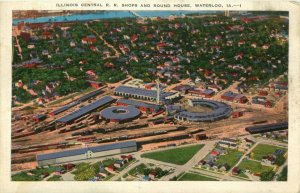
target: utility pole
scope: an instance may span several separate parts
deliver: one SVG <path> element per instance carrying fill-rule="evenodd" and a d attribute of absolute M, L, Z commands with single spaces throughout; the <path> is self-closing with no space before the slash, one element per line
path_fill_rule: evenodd
<path fill-rule="evenodd" d="M 225 11 L 225 17 L 230 17 L 230 12 L 229 11 Z"/>
<path fill-rule="evenodd" d="M 160 102 L 160 83 L 159 79 L 156 79 L 157 89 L 157 95 L 156 102 L 159 106 Z"/>

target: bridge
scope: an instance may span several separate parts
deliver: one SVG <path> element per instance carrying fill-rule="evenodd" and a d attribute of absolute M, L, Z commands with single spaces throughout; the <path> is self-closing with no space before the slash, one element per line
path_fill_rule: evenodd
<path fill-rule="evenodd" d="M 130 13 L 139 18 L 143 19 L 145 18 L 134 11 L 129 11 Z"/>

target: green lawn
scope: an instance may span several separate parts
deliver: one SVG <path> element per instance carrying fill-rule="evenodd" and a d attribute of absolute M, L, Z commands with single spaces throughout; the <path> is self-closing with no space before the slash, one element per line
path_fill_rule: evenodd
<path fill-rule="evenodd" d="M 135 167 L 128 172 L 129 175 L 136 176 L 138 174 L 143 174 L 144 169 L 145 169 L 148 167 L 144 164 L 139 164 L 139 165 Z"/>
<path fill-rule="evenodd" d="M 169 163 L 180 165 L 182 165 L 189 161 L 204 145 L 202 144 L 198 145 L 195 145 L 186 147 L 182 147 L 178 148 L 170 149 L 162 151 L 147 153 L 141 155 L 141 157 L 152 159 Z"/>
<path fill-rule="evenodd" d="M 266 155 L 274 153 L 276 149 L 280 149 L 286 151 L 286 149 L 282 147 L 273 146 L 273 145 L 262 144 L 258 144 L 252 151 L 251 154 L 251 158 L 257 160 L 261 160 L 263 156 L 267 156 Z"/>
<path fill-rule="evenodd" d="M 62 179 L 60 175 L 53 175 L 53 176 L 47 179 L 47 181 L 61 181 Z"/>
<path fill-rule="evenodd" d="M 56 166 L 51 166 L 49 167 L 42 167 L 35 169 L 31 170 L 27 172 L 21 172 L 12 176 L 12 181 L 38 181 L 42 180 L 41 174 L 42 175 L 46 173 L 48 173 L 50 174 L 60 168 L 62 167 Z M 27 174 L 29 172 L 30 172 L 33 174 L 32 176 Z"/>
<path fill-rule="evenodd" d="M 244 177 L 242 178 L 247 178 L 248 180 L 248 176 L 243 172 L 241 172 L 236 176 Z"/>
<path fill-rule="evenodd" d="M 225 155 L 220 155 L 216 162 L 217 165 L 219 165 L 227 163 L 230 167 L 230 168 L 234 166 L 239 160 L 240 158 L 243 154 L 237 150 L 231 149 L 227 149 L 227 152 L 229 152 Z"/>
<path fill-rule="evenodd" d="M 183 176 L 178 179 L 178 181 L 219 181 L 216 179 L 204 176 L 199 174 L 189 173 L 185 173 Z"/>
<path fill-rule="evenodd" d="M 71 173 L 75 175 L 74 179 L 80 181 L 86 181 L 96 176 L 100 169 L 99 170 L 100 165 L 103 165 L 103 167 L 109 166 L 109 165 L 113 164 L 115 160 L 113 159 L 106 159 L 108 160 L 104 160 L 91 165 L 90 163 L 81 163 L 77 165 L 76 165 L 75 169 L 76 170 Z"/>
<path fill-rule="evenodd" d="M 12 176 L 12 181 L 38 181 L 42 180 L 42 178 L 38 176 L 33 175 L 35 176 L 26 175 L 28 174 L 25 172 L 21 172 Z"/>
<path fill-rule="evenodd" d="M 264 166 L 260 164 L 262 163 L 250 160 L 243 160 L 239 165 L 238 167 L 243 170 L 250 170 L 252 172 L 256 173 L 260 173 L 267 172 L 273 170 L 273 168 L 269 166 Z"/>

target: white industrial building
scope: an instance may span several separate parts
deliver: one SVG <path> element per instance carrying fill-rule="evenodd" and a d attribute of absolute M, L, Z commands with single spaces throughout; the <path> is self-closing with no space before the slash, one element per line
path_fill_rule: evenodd
<path fill-rule="evenodd" d="M 36 159 L 38 163 L 39 166 L 58 164 L 75 161 L 88 159 L 102 157 L 107 156 L 132 152 L 137 151 L 137 145 L 135 141 L 129 141 L 125 142 L 115 143 L 111 144 L 92 147 L 87 147 L 83 148 L 64 151 L 46 154 L 43 154 L 37 155 Z"/>

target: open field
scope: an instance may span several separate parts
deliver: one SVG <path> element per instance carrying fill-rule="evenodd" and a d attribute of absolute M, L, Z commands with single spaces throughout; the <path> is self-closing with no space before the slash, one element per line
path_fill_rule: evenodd
<path fill-rule="evenodd" d="M 262 156 L 268 156 L 266 155 L 272 154 L 278 149 L 280 149 L 286 151 L 286 149 L 285 148 L 271 145 L 263 144 L 258 144 L 253 150 L 251 154 L 251 158 L 256 160 L 260 160 L 264 157 Z"/>
<path fill-rule="evenodd" d="M 75 175 L 74 179 L 80 181 L 84 181 L 94 177 L 98 172 L 99 174 L 100 166 L 101 165 L 104 167 L 106 167 L 114 163 L 115 160 L 113 159 L 108 159 L 101 162 L 98 162 L 92 165 L 88 163 L 82 163 L 78 164 L 75 168 L 76 170 L 71 173 Z"/>
<path fill-rule="evenodd" d="M 254 173 L 262 173 L 270 171 L 274 170 L 273 169 L 273 168 L 268 166 L 264 166 L 259 162 L 254 161 L 250 160 L 243 160 L 239 166 L 238 167 L 243 170 L 249 170 Z"/>
<path fill-rule="evenodd" d="M 178 181 L 219 181 L 213 178 L 207 177 L 199 174 L 191 173 L 185 173 L 183 176 L 178 179 Z"/>
<path fill-rule="evenodd" d="M 128 174 L 132 176 L 136 176 L 138 174 L 143 174 L 144 169 L 145 169 L 148 167 L 144 164 L 139 164 L 139 165 L 135 167 L 128 172 Z M 128 175 L 124 176 L 124 177 L 128 177 L 126 176 Z"/>
<path fill-rule="evenodd" d="M 226 163 L 227 164 L 231 167 L 230 168 L 234 166 L 239 160 L 242 155 L 242 153 L 237 150 L 229 149 L 227 149 L 227 151 L 228 153 L 224 155 L 220 155 L 216 162 L 217 165 L 221 165 Z"/>
<path fill-rule="evenodd" d="M 143 157 L 156 160 L 179 165 L 182 165 L 189 161 L 204 145 L 200 144 L 201 145 L 197 145 L 186 147 L 176 148 L 163 151 L 161 151 L 150 153 L 146 153 L 141 155 L 141 157 Z"/>

